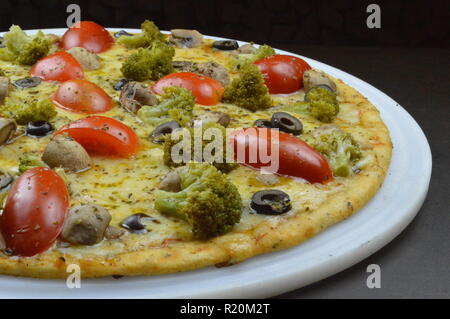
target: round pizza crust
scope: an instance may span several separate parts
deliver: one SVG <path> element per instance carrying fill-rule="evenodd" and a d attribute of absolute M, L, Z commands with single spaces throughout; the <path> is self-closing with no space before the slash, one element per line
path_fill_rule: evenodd
<path fill-rule="evenodd" d="M 135 251 L 121 253 L 107 259 L 101 257 L 79 258 L 54 249 L 43 254 L 32 257 L 21 257 L 0 255 L 0 274 L 42 278 L 64 278 L 68 277 L 67 268 L 68 264 L 79 264 L 83 278 L 117 275 L 133 276 L 138 275 L 154 275 L 186 271 L 213 265 L 218 267 L 232 265 L 257 255 L 287 248 L 298 244 L 355 213 L 371 199 L 383 183 L 388 170 L 392 152 L 392 145 L 388 130 L 381 118 L 378 110 L 361 94 L 340 80 L 335 79 L 341 99 L 351 102 L 359 113 L 360 128 L 370 133 L 371 139 L 367 141 L 373 151 L 375 160 L 358 174 L 351 177 L 345 187 L 334 193 L 316 209 L 307 212 L 295 213 L 275 221 L 268 219 L 260 223 L 253 228 L 242 232 L 233 231 L 225 235 L 206 241 L 165 241 L 159 246 L 142 247 Z"/>

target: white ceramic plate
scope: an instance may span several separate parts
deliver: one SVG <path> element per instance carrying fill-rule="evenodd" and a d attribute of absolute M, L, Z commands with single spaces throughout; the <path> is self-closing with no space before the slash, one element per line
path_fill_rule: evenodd
<path fill-rule="evenodd" d="M 427 194 L 431 173 L 432 162 L 430 149 L 424 134 L 416 122 L 401 106 L 388 96 L 367 83 L 338 69 L 305 57 L 300 56 L 312 66 L 342 80 L 366 96 L 380 111 L 383 119 L 389 128 L 394 147 L 391 165 L 384 184 L 371 201 L 352 217 L 339 223 L 300 245 L 283 251 L 261 255 L 231 267 L 219 268 L 210 267 L 194 271 L 153 277 L 126 277 L 119 279 L 109 278 L 82 280 L 80 289 L 68 289 L 65 281 L 35 279 L 0 276 L 0 298 L 256 298 L 269 297 L 299 288 L 330 276 L 351 266 L 372 254 L 395 238 L 412 220 L 420 208 Z M 62 34 L 66 29 L 46 29 L 46 33 Z M 279 53 L 295 55 L 284 51 L 278 50 Z M 139 32 L 139 30 L 127 29 L 128 32 Z M 120 29 L 109 29 L 116 32 Z"/>

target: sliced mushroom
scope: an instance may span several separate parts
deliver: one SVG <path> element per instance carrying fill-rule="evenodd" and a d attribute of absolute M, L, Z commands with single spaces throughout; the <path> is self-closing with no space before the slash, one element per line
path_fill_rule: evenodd
<path fill-rule="evenodd" d="M 9 92 L 10 83 L 10 79 L 9 78 L 4 76 L 0 76 L 0 105 L 2 105 Z"/>
<path fill-rule="evenodd" d="M 79 172 L 88 169 L 91 165 L 91 160 L 89 155 L 81 145 L 70 137 L 63 135 L 58 135 L 52 139 L 47 146 L 41 159 L 51 168 L 60 167 L 68 171 L 75 172 Z"/>
<path fill-rule="evenodd" d="M 11 119 L 3 118 L 0 117 L 0 146 L 1 146 L 7 143 L 13 136 L 17 128 L 17 125 L 15 121 Z"/>
<path fill-rule="evenodd" d="M 81 47 L 74 47 L 66 51 L 69 53 L 79 62 L 83 69 L 90 70 L 96 70 L 100 68 L 101 66 L 101 61 L 99 56 Z"/>
<path fill-rule="evenodd" d="M 310 90 L 310 89 L 320 85 L 325 85 L 329 87 L 336 93 L 337 89 L 336 84 L 330 79 L 325 75 L 325 73 L 313 70 L 306 70 L 303 75 L 303 79 L 304 91 L 306 92 Z"/>
<path fill-rule="evenodd" d="M 251 44 L 244 44 L 237 49 L 238 53 L 243 54 L 250 54 L 254 53 L 257 49 Z"/>
<path fill-rule="evenodd" d="M 181 191 L 181 179 L 177 170 L 174 170 L 165 175 L 165 176 L 161 181 L 158 187 L 159 189 L 170 192 L 177 192 Z"/>
<path fill-rule="evenodd" d="M 186 48 L 192 48 L 199 47 L 201 44 L 203 40 L 203 35 L 199 32 L 196 30 L 178 29 L 175 29 L 171 30 L 171 37 L 169 38 L 169 42 L 177 46 L 177 47 Z"/>
<path fill-rule="evenodd" d="M 110 225 L 110 226 L 107 227 L 105 232 L 104 237 L 108 239 L 118 239 L 123 237 L 126 235 L 127 231 L 124 229 L 116 227 Z"/>
<path fill-rule="evenodd" d="M 206 123 L 210 122 L 214 122 L 226 127 L 229 125 L 231 119 L 229 115 L 225 113 L 217 111 L 208 111 L 198 116 L 194 121 L 194 127 L 200 126 Z"/>
<path fill-rule="evenodd" d="M 175 68 L 177 72 L 196 72 L 198 63 L 197 63 L 190 61 L 173 61 L 172 64 L 174 68 Z"/>
<path fill-rule="evenodd" d="M 227 70 L 220 64 L 216 62 L 208 62 L 204 63 L 199 63 L 197 69 L 198 67 L 198 69 L 197 73 L 210 77 L 216 80 L 221 83 L 224 87 L 228 85 L 230 81 L 230 77 Z"/>
<path fill-rule="evenodd" d="M 126 84 L 122 88 L 119 100 L 122 107 L 123 107 L 128 111 L 133 113 L 137 113 L 140 108 L 145 105 L 152 106 L 158 104 L 159 102 L 157 98 L 150 90 L 150 89 L 139 83 L 134 81 L 131 81 Z"/>
<path fill-rule="evenodd" d="M 230 81 L 230 77 L 226 68 L 221 65 L 221 64 L 214 62 L 198 63 L 190 61 L 173 61 L 173 67 L 179 72 L 191 72 L 196 73 L 200 75 L 207 76 L 216 80 L 224 86 L 228 85 Z"/>
<path fill-rule="evenodd" d="M 279 178 L 274 174 L 258 174 L 256 177 L 257 180 L 263 184 L 266 185 L 270 186 L 275 185 L 279 183 Z"/>
<path fill-rule="evenodd" d="M 67 241 L 74 244 L 87 245 L 93 245 L 99 243 L 104 238 L 105 232 L 112 218 L 108 210 L 101 206 L 93 204 L 87 204 L 85 205 L 76 206 L 70 209 L 62 230 L 61 236 L 63 240 Z"/>

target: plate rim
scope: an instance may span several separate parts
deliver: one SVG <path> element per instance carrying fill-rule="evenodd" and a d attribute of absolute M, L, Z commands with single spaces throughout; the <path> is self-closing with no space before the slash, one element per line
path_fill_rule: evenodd
<path fill-rule="evenodd" d="M 390 105 L 395 106 L 395 110 L 388 110 L 386 106 L 379 106 L 369 99 L 380 112 L 383 120 L 391 131 L 385 118 L 395 114 L 405 122 L 419 140 L 417 144 L 423 152 L 420 157 L 422 172 L 417 178 L 420 183 L 417 192 L 418 197 L 405 205 L 404 212 L 398 216 L 396 222 L 387 227 L 369 240 L 360 243 L 351 249 L 347 249 L 316 262 L 315 267 L 301 270 L 275 273 L 270 278 L 260 279 L 258 275 L 250 282 L 245 283 L 232 281 L 240 276 L 239 272 L 255 264 L 270 267 L 264 264 L 272 258 L 288 256 L 305 246 L 310 245 L 334 229 L 350 224 L 379 197 L 386 184 L 392 179 L 392 175 L 398 172 L 391 172 L 392 162 L 385 182 L 372 199 L 354 215 L 349 218 L 334 225 L 305 242 L 284 250 L 260 255 L 233 266 L 219 269 L 211 267 L 181 273 L 157 276 L 127 277 L 118 281 L 111 278 L 89 279 L 82 280 L 82 288 L 87 285 L 88 289 L 69 289 L 65 287 L 65 283 L 58 280 L 38 279 L 0 275 L 0 286 L 6 285 L 6 289 L 0 291 L 0 298 L 42 298 L 32 289 L 24 289 L 30 285 L 38 289 L 49 289 L 41 297 L 46 298 L 86 298 L 86 294 L 93 294 L 91 298 L 244 298 L 262 298 L 276 295 L 305 286 L 312 283 L 326 278 L 354 265 L 379 250 L 401 233 L 414 218 L 425 200 L 430 182 L 432 167 L 432 158 L 430 146 L 423 131 L 411 115 L 393 99 L 370 84 L 346 72 L 332 66 L 304 56 L 283 50 L 275 49 L 277 53 L 293 55 L 304 59 L 314 67 L 323 70 L 332 70 L 326 72 L 342 80 L 365 96 L 375 96 Z M 131 291 L 122 296 L 112 293 L 108 286 L 112 284 L 119 289 L 128 283 L 132 286 L 146 281 L 150 283 L 154 282 L 164 285 L 166 289 L 174 287 L 175 291 L 164 291 L 156 292 L 141 286 L 139 291 Z M 193 280 L 203 276 L 205 272 L 211 272 L 232 280 L 219 287 L 209 278 L 196 287 L 182 287 L 188 283 L 179 284 L 180 280 Z M 67 28 L 53 28 L 49 29 L 36 29 L 23 31 L 33 34 L 40 30 L 49 33 L 62 34 Z M 126 28 L 106 28 L 112 32 L 123 30 L 130 32 L 140 32 L 140 29 Z M 393 158 L 400 156 L 396 146 L 396 142 L 391 134 L 394 143 Z M 222 40 L 226 38 L 205 35 L 206 39 Z M 236 40 L 242 45 L 249 42 Z M 363 86 L 363 91 L 357 87 Z M 350 236 L 353 232 L 345 235 Z"/>

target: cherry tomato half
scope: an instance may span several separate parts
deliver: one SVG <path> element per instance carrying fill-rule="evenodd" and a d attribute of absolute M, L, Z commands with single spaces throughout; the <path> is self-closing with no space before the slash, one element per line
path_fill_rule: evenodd
<path fill-rule="evenodd" d="M 9 193 L 3 213 L 0 217 L 0 229 L 5 241 L 6 247 L 12 250 L 13 254 L 24 256 L 32 256 L 48 249 L 55 241 L 61 232 L 69 206 L 69 194 L 66 185 L 60 176 L 51 169 L 42 167 L 38 167 L 29 170 L 22 174 L 14 184 Z"/>
<path fill-rule="evenodd" d="M 61 81 L 61 82 L 73 79 L 79 79 L 83 78 L 84 74 L 81 66 L 75 58 L 70 54 L 66 52 L 56 52 L 38 61 L 32 68 L 30 72 L 32 76 L 38 77 L 46 81 Z"/>
<path fill-rule="evenodd" d="M 81 21 L 76 23 L 66 31 L 61 40 L 60 45 L 63 50 L 67 50 L 74 47 L 82 47 L 94 53 L 99 53 L 103 52 L 107 50 L 113 45 L 114 41 L 111 35 L 105 28 L 94 22 L 88 21 Z"/>
<path fill-rule="evenodd" d="M 220 100 L 224 90 L 221 84 L 217 81 L 208 77 L 189 72 L 179 72 L 170 74 L 160 79 L 153 87 L 154 91 L 159 94 L 164 94 L 163 88 L 173 86 L 179 86 L 184 88 L 190 90 L 196 99 L 196 103 L 204 105 L 212 105 L 217 104 Z"/>
<path fill-rule="evenodd" d="M 100 116 L 90 116 L 85 118 L 75 121 L 61 128 L 55 135 L 66 133 L 83 146 L 89 153 L 99 155 L 107 156 L 128 158 L 136 154 L 139 144 L 139 139 L 135 132 L 128 126 L 112 118 Z"/>
<path fill-rule="evenodd" d="M 72 112 L 88 114 L 108 112 L 113 106 L 112 98 L 101 88 L 95 84 L 86 80 L 79 79 L 77 80 L 70 80 L 63 83 L 54 94 L 52 100 L 58 107 Z"/>
<path fill-rule="evenodd" d="M 274 94 L 285 94 L 295 92 L 303 87 L 303 73 L 311 68 L 308 63 L 301 59 L 293 56 L 285 55 L 275 55 L 256 61 L 255 63 L 263 74 L 265 81 L 265 83 L 269 90 L 269 93 Z"/>
<path fill-rule="evenodd" d="M 233 146 L 236 162 L 259 169 L 263 168 L 270 172 L 293 177 L 300 177 L 312 183 L 322 183 L 332 178 L 332 173 L 329 165 L 326 159 L 320 154 L 300 139 L 290 134 L 265 128 L 248 128 L 233 132 L 231 135 L 231 141 Z"/>

